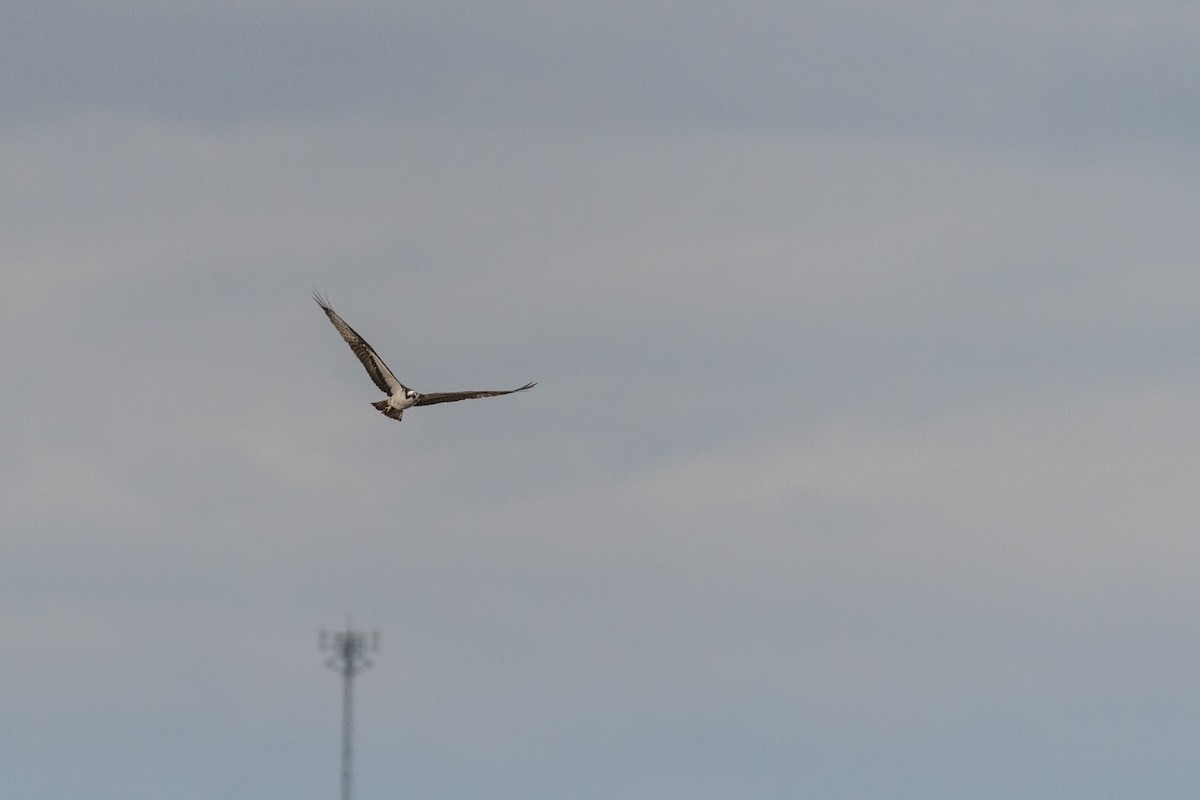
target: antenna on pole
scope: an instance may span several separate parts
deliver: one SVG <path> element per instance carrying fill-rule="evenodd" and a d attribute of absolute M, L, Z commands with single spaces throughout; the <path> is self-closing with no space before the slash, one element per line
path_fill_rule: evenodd
<path fill-rule="evenodd" d="M 354 630 L 348 625 L 345 631 L 328 634 L 325 630 L 320 631 L 319 646 L 322 651 L 331 651 L 332 655 L 325 662 L 326 666 L 341 674 L 343 679 L 343 711 L 341 777 L 341 800 L 351 800 L 352 769 L 352 686 L 354 677 L 374 665 L 368 655 L 378 652 L 380 635 L 377 630 L 368 635 Z"/>

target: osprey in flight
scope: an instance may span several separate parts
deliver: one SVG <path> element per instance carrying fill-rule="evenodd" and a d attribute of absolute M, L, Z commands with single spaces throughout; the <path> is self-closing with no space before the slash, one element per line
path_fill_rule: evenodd
<path fill-rule="evenodd" d="M 420 393 L 405 386 L 401 383 L 369 344 L 338 315 L 319 294 L 314 292 L 314 298 L 342 337 L 363 365 L 377 387 L 389 395 L 387 399 L 371 403 L 375 408 L 390 418 L 401 420 L 404 410 L 413 406 L 420 406 L 478 398 L 498 396 L 526 390 L 537 384 L 532 382 L 513 390 L 490 390 L 426 393 Z"/>

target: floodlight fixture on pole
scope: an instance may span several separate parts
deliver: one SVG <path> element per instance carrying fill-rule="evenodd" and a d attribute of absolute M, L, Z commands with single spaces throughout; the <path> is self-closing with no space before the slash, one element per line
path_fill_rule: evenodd
<path fill-rule="evenodd" d="M 346 630 L 330 634 L 322 630 L 318 639 L 321 651 L 331 651 L 332 655 L 324 663 L 343 677 L 343 706 L 341 784 L 341 800 L 351 800 L 352 772 L 352 686 L 354 677 L 374 665 L 369 655 L 378 652 L 380 636 L 379 631 L 374 631 L 369 635 L 353 630 L 348 625 Z"/>

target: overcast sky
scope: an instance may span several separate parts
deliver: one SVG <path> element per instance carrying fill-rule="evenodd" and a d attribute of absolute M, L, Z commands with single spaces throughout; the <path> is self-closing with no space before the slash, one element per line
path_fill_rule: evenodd
<path fill-rule="evenodd" d="M 563 800 L 1186 798 L 1200 797 L 1200 371 L 1200 88 L 1200 10 L 1185 2 L 713 2 L 17 0 L 0 12 L 0 452 L 0 794 L 26 800 L 320 800 L 338 793 L 341 684 L 316 647 L 320 628 L 380 630 L 382 648 L 356 685 L 356 798 Z M 511 397 L 413 409 L 397 424 L 367 405 L 381 396 L 310 297 L 314 287 L 419 391 L 539 386 Z"/>

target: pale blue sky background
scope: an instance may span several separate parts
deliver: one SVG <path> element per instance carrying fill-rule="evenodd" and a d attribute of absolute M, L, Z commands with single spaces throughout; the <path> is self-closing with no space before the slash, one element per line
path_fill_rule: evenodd
<path fill-rule="evenodd" d="M 316 648 L 318 629 L 346 624 L 383 631 L 382 653 L 359 683 L 357 797 L 570 800 L 1193 798 L 1200 794 L 1200 498 L 1200 373 L 1196 370 L 1200 292 L 1200 10 L 1175 2 L 374 2 L 369 1 L 11 2 L 0 15 L 0 371 L 0 638 L 0 794 L 32 800 L 313 800 L 337 796 L 340 684 Z M 414 410 L 398 425 L 368 407 L 379 395 L 309 296 L 314 286 L 418 390 L 540 385 L 516 397 Z"/>

